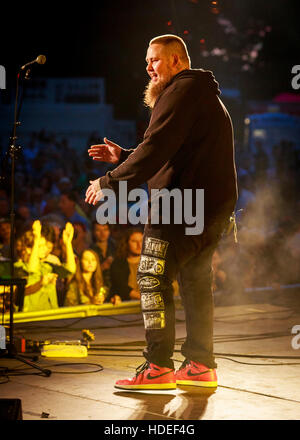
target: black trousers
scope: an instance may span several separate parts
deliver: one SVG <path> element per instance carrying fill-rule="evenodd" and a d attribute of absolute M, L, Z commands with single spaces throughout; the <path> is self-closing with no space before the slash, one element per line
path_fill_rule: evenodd
<path fill-rule="evenodd" d="M 182 226 L 170 225 L 145 225 L 142 251 L 137 276 L 141 294 L 141 305 L 144 321 L 147 346 L 144 351 L 144 357 L 149 361 L 162 367 L 174 368 L 174 364 L 172 359 L 175 342 L 175 309 L 172 282 L 177 279 L 179 284 L 181 297 L 185 312 L 186 324 L 186 339 L 182 346 L 181 352 L 187 359 L 200 362 L 210 368 L 216 367 L 213 351 L 213 317 L 212 270 L 211 266 L 213 254 L 221 237 L 225 222 L 219 222 L 218 224 L 207 227 L 200 236 L 191 236 L 185 235 Z"/>

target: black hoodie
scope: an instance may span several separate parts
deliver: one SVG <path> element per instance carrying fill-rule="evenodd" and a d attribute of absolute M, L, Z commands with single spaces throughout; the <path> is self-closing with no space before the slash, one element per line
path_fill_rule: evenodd
<path fill-rule="evenodd" d="M 231 119 L 224 105 L 219 98 L 220 90 L 212 72 L 199 69 L 192 69 L 182 71 L 173 77 L 171 81 L 159 96 L 153 108 L 149 125 L 144 135 L 144 139 L 135 150 L 122 150 L 119 166 L 100 178 L 100 187 L 113 189 L 117 194 L 119 181 L 127 181 L 128 190 L 134 189 L 147 181 L 150 194 L 151 189 L 169 189 L 178 188 L 182 190 L 186 188 L 198 189 L 204 189 L 205 209 L 205 222 L 214 221 L 219 217 L 229 216 L 234 209 L 237 198 L 237 184 L 234 157 L 233 135 Z"/>

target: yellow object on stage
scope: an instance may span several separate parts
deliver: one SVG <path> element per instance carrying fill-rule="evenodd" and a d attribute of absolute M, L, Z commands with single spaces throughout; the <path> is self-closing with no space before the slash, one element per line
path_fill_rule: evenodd
<path fill-rule="evenodd" d="M 41 355 L 45 357 L 74 357 L 78 358 L 87 357 L 88 353 L 86 346 L 82 345 L 62 344 L 47 344 L 49 345 L 44 345 L 44 346 L 41 352 Z"/>

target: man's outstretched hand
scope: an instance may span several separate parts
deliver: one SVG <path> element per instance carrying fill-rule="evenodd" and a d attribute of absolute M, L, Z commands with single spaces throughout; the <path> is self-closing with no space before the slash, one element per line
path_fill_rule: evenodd
<path fill-rule="evenodd" d="M 99 181 L 99 179 L 95 179 L 97 180 L 90 181 L 90 185 L 87 190 L 86 193 L 86 195 L 85 202 L 90 204 L 95 205 L 100 201 L 103 196 L 103 194 L 100 188 Z"/>
<path fill-rule="evenodd" d="M 118 163 L 121 153 L 121 147 L 113 142 L 104 137 L 104 144 L 92 145 L 88 151 L 89 156 L 91 156 L 94 160 L 103 162 L 114 163 L 114 164 Z M 86 195 L 85 202 L 95 205 L 100 201 L 103 196 L 99 183 L 99 179 L 93 180 L 95 181 L 90 181 L 90 185 L 86 191 Z"/>
<path fill-rule="evenodd" d="M 93 160 L 112 163 L 118 163 L 120 157 L 121 151 L 122 150 L 120 146 L 109 140 L 108 140 L 105 136 L 104 141 L 106 143 L 97 145 L 92 145 L 88 151 L 89 157 L 90 155 L 93 159 Z"/>

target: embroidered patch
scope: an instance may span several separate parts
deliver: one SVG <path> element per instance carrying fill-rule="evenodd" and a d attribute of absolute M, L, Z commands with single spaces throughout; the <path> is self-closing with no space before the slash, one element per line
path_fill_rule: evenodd
<path fill-rule="evenodd" d="M 150 293 L 142 293 L 141 296 L 141 306 L 142 310 L 147 310 L 164 309 L 164 302 L 160 292 L 152 292 Z"/>
<path fill-rule="evenodd" d="M 165 328 L 165 314 L 162 310 L 162 312 L 147 312 L 143 313 L 144 323 L 145 329 L 149 330 L 152 329 L 161 329 Z"/>
<path fill-rule="evenodd" d="M 150 257 L 143 255 L 141 255 L 138 271 L 142 273 L 148 273 L 156 275 L 162 275 L 164 272 L 165 265 L 165 261 L 154 257 Z"/>
<path fill-rule="evenodd" d="M 152 289 L 157 287 L 160 285 L 160 281 L 156 278 L 151 276 L 147 276 L 141 278 L 137 281 L 139 285 L 140 290 L 147 289 Z"/>
<path fill-rule="evenodd" d="M 154 238 L 150 237 L 146 237 L 146 241 L 145 239 L 143 254 L 144 253 L 148 255 L 154 256 L 162 258 L 166 258 L 165 257 L 169 243 L 169 242 Z"/>

